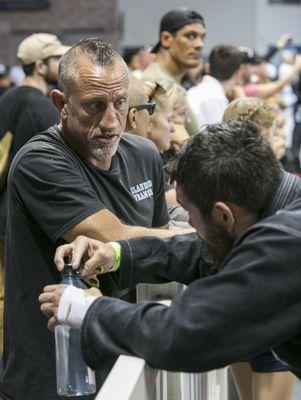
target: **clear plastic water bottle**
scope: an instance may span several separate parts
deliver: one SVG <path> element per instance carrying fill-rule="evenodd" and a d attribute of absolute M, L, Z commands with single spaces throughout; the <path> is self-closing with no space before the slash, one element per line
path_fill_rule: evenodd
<path fill-rule="evenodd" d="M 95 372 L 90 369 L 85 363 L 81 355 L 80 336 L 80 330 L 71 328 L 65 325 L 58 325 L 55 329 L 56 357 L 57 394 L 61 396 L 80 396 L 92 394 L 96 392 L 95 376 Z M 73 269 L 71 264 L 65 264 L 64 269 L 62 272 L 62 280 L 60 283 L 71 285 L 84 289 L 86 288 L 85 284 L 79 279 L 79 272 Z"/>

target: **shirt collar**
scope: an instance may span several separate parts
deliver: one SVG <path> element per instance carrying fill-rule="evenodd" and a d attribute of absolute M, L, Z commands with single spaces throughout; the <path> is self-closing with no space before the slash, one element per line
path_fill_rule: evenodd
<path fill-rule="evenodd" d="M 280 182 L 270 201 L 264 209 L 261 215 L 261 219 L 265 218 L 274 214 L 279 210 L 283 208 L 290 203 L 300 196 L 301 187 L 301 183 L 300 178 L 292 174 L 282 171 L 282 174 Z"/>

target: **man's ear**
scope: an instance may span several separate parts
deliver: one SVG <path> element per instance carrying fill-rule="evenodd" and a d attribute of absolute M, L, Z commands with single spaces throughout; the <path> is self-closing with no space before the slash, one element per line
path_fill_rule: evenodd
<path fill-rule="evenodd" d="M 67 115 L 67 104 L 65 100 L 65 94 L 59 90 L 57 89 L 52 90 L 52 91 L 50 96 L 53 103 L 62 118 L 65 118 Z"/>
<path fill-rule="evenodd" d="M 167 49 L 170 48 L 171 43 L 173 38 L 173 36 L 170 32 L 164 31 L 160 33 L 160 39 L 162 47 Z"/>
<path fill-rule="evenodd" d="M 128 120 L 128 124 L 131 129 L 136 129 L 137 127 L 136 120 L 136 116 L 137 110 L 135 108 L 131 108 L 128 113 L 127 120 Z"/>
<path fill-rule="evenodd" d="M 234 213 L 229 205 L 223 202 L 216 202 L 213 207 L 211 214 L 211 216 L 213 220 L 217 225 L 222 226 L 223 226 L 226 231 L 227 231 L 230 236 L 234 233 L 235 219 Z"/>

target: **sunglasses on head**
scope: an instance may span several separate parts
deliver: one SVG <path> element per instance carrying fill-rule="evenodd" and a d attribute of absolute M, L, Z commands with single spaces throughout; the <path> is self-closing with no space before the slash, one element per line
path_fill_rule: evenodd
<path fill-rule="evenodd" d="M 141 104 L 129 107 L 129 110 L 134 108 L 138 111 L 146 109 L 149 113 L 151 115 L 153 114 L 155 109 L 156 103 L 143 103 L 145 104 Z"/>

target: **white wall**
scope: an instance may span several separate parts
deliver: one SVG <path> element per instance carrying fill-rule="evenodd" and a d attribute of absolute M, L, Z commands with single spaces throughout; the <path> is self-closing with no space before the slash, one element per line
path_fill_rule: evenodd
<path fill-rule="evenodd" d="M 247 45 L 264 52 L 267 45 L 273 43 L 283 32 L 291 32 L 297 42 L 301 43 L 301 6 L 291 6 L 269 5 L 267 0 L 151 0 L 118 0 L 120 13 L 124 15 L 124 31 L 120 43 L 120 47 L 155 43 L 158 39 L 159 23 L 161 16 L 169 10 L 175 7 L 184 5 L 201 13 L 205 19 L 208 30 L 208 35 L 206 41 L 206 54 L 215 45 L 221 43 L 230 43 L 236 45 Z"/>
<path fill-rule="evenodd" d="M 265 48 L 265 45 L 273 43 L 281 34 L 287 32 L 292 34 L 294 43 L 301 45 L 301 5 L 274 5 L 268 4 L 268 0 L 256 0 L 256 13 L 255 26 L 256 24 L 255 33 L 256 35 L 255 40 L 258 50 L 262 52 Z"/>

